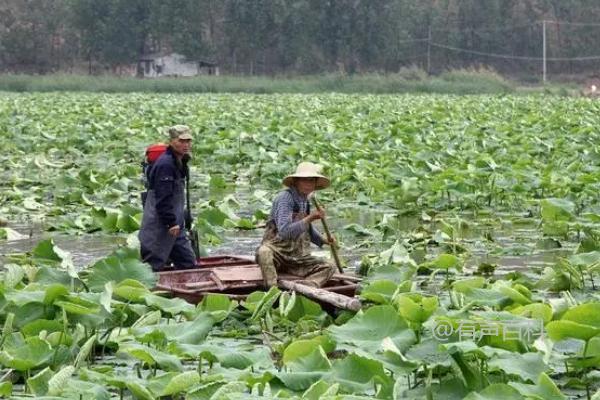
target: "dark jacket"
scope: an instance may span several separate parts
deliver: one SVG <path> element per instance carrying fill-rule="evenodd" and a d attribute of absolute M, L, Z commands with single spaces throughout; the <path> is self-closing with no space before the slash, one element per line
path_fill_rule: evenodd
<path fill-rule="evenodd" d="M 184 214 L 176 211 L 184 209 L 183 205 L 174 204 L 177 201 L 184 201 L 185 198 L 184 193 L 175 193 L 175 191 L 183 191 L 187 168 L 182 162 L 177 160 L 170 147 L 154 162 L 148 173 L 148 186 L 149 190 L 154 190 L 156 212 L 161 223 L 167 228 L 177 225 L 184 229 Z"/>

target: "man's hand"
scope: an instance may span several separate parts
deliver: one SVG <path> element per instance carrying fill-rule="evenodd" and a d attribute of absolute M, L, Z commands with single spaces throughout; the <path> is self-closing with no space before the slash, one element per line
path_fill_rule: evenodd
<path fill-rule="evenodd" d="M 181 229 L 179 225 L 175 225 L 171 227 L 168 230 L 169 235 L 174 236 L 172 237 L 177 237 L 180 233 Z"/>

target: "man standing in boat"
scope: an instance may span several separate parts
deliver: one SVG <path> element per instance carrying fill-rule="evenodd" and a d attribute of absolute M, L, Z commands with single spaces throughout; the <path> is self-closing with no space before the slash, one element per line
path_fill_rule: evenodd
<path fill-rule="evenodd" d="M 143 261 L 149 263 L 155 272 L 162 270 L 167 263 L 171 262 L 178 268 L 190 268 L 195 266 L 196 258 L 191 243 L 185 233 L 185 179 L 189 172 L 187 164 L 189 160 L 192 143 L 192 135 L 189 127 L 184 125 L 176 125 L 168 128 L 169 145 L 165 152 L 153 163 L 148 173 L 148 190 L 143 212 L 143 217 L 139 236 L 141 247 L 141 256 Z"/>
<path fill-rule="evenodd" d="M 310 252 L 310 242 L 320 247 L 324 244 L 335 245 L 321 236 L 311 223 L 324 217 L 324 210 L 310 210 L 308 197 L 313 191 L 323 189 L 330 185 L 330 180 L 321 174 L 321 166 L 310 162 L 303 162 L 298 165 L 295 173 L 285 177 L 282 182 L 288 188 L 278 194 L 273 203 L 262 242 L 256 252 L 256 260 L 261 269 L 265 286 L 277 286 L 277 272 L 283 272 L 299 276 L 303 278 L 299 283 L 316 287 L 320 287 L 331 278 L 336 271 L 336 267 L 322 258 L 312 256 Z"/>

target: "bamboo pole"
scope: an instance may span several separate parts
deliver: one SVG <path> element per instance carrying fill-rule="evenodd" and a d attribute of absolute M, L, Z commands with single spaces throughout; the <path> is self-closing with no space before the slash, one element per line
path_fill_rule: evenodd
<path fill-rule="evenodd" d="M 324 229 L 328 240 L 330 244 L 330 249 L 336 265 L 340 273 L 343 274 L 344 272 L 342 268 L 341 264 L 337 250 L 337 242 L 333 242 L 333 237 L 329 229 L 326 219 L 323 217 L 321 220 Z M 316 198 L 317 197 L 313 194 L 311 197 L 313 204 L 319 212 L 322 210 L 322 207 Z"/>
<path fill-rule="evenodd" d="M 314 287 L 286 280 L 279 280 L 277 285 L 281 288 L 298 292 L 310 298 L 330 304 L 338 308 L 354 311 L 360 310 L 362 305 L 359 299 L 328 291 L 324 289 Z"/>

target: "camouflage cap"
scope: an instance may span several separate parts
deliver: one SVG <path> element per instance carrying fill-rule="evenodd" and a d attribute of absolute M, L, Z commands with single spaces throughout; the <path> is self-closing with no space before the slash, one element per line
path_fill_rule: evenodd
<path fill-rule="evenodd" d="M 170 139 L 180 139 L 189 140 L 193 139 L 190 128 L 186 125 L 175 125 L 168 128 L 168 132 Z"/>

